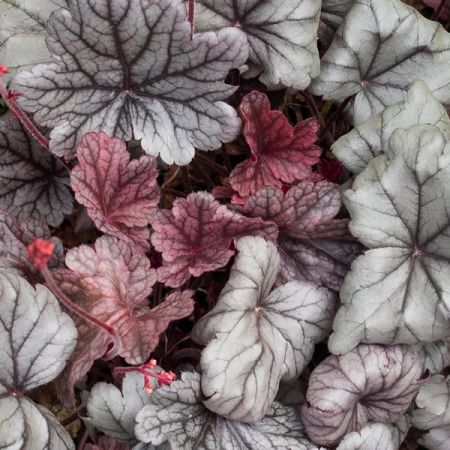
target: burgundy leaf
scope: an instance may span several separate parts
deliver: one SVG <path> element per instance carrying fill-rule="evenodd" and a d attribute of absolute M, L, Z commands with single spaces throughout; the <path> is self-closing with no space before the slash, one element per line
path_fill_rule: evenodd
<path fill-rule="evenodd" d="M 68 251 L 65 262 L 71 271 L 60 271 L 56 274 L 61 281 L 61 287 L 72 300 L 76 302 L 92 315 L 113 327 L 120 338 L 121 345 L 118 354 L 130 364 L 141 364 L 145 362 L 158 343 L 160 334 L 165 331 L 171 321 L 180 319 L 191 314 L 194 306 L 191 291 L 177 292 L 171 294 L 160 304 L 151 310 L 148 306 L 147 299 L 156 281 L 156 271 L 150 268 L 150 262 L 145 256 L 133 253 L 131 247 L 116 238 L 107 236 L 97 239 L 94 248 L 84 245 Z M 62 398 L 67 402 L 72 399 L 73 386 L 90 368 L 95 360 L 104 356 L 112 342 L 110 336 L 100 329 L 80 320 L 78 324 L 79 338 L 76 349 L 65 371 L 61 388 Z"/>
<path fill-rule="evenodd" d="M 387 347 L 374 345 L 361 345 L 343 356 L 333 355 L 327 358 L 316 367 L 310 377 L 306 396 L 308 404 L 302 405 L 302 416 L 307 434 L 317 445 L 332 446 L 338 443 L 343 436 L 352 431 L 358 431 L 368 422 L 394 423 L 405 413 L 414 397 L 426 379 L 422 377 L 423 363 L 419 353 L 413 347 L 402 345 Z"/>
<path fill-rule="evenodd" d="M 282 112 L 278 110 L 272 110 L 267 95 L 254 91 L 244 97 L 240 107 L 240 111 L 244 122 L 244 135 L 252 153 L 249 159 L 237 165 L 230 174 L 229 181 L 232 187 L 242 196 L 247 196 L 255 193 L 264 186 L 282 187 L 282 183 L 289 183 L 308 178 L 311 173 L 311 166 L 318 162 L 321 154 L 321 148 L 315 145 L 319 125 L 316 119 L 307 119 L 292 127 Z"/>
<path fill-rule="evenodd" d="M 157 171 L 155 158 L 148 156 L 143 156 L 136 160 L 130 161 L 126 143 L 119 138 L 111 138 L 102 132 L 85 134 L 77 149 L 79 164 L 71 171 L 71 184 L 77 200 L 86 207 L 89 215 L 100 230 L 108 234 L 115 236 L 136 248 L 149 249 L 149 235 L 148 225 L 155 208 L 159 201 L 159 188 L 156 183 Z"/>
<path fill-rule="evenodd" d="M 97 444 L 98 445 L 88 444 L 84 446 L 83 450 L 131 450 L 129 443 L 120 442 L 108 436 L 102 436 L 98 439 Z"/>
<path fill-rule="evenodd" d="M 186 199 L 176 199 L 171 210 L 160 210 L 156 212 L 152 222 L 153 229 L 152 242 L 157 251 L 162 252 L 163 266 L 158 269 L 158 280 L 172 287 L 178 287 L 188 280 L 190 276 L 199 276 L 205 272 L 214 270 L 225 266 L 235 251 L 230 247 L 233 240 L 246 235 L 258 235 L 274 241 L 277 236 L 277 230 L 275 224 L 259 219 L 246 218 L 238 213 L 231 211 L 225 206 L 216 201 L 212 195 L 206 192 L 191 193 Z"/>
<path fill-rule="evenodd" d="M 445 0 L 423 0 L 423 3 L 427 6 L 432 8 L 435 12 L 439 12 L 438 17 L 440 19 L 447 21 L 450 19 L 450 4 Z M 441 7 L 442 2 L 443 3 L 445 4 Z"/>
<path fill-rule="evenodd" d="M 281 256 L 280 281 L 286 282 L 300 279 L 313 282 L 320 286 L 324 286 L 338 291 L 351 262 L 360 250 L 360 246 L 348 231 L 348 219 L 334 219 L 341 207 L 341 201 L 338 185 L 325 181 L 314 182 L 306 180 L 285 193 L 280 189 L 268 187 L 264 188 L 248 199 L 243 210 L 246 214 L 275 222 L 279 229 L 279 235 L 278 244 Z"/>
<path fill-rule="evenodd" d="M 339 181 L 343 171 L 343 166 L 341 162 L 337 160 L 320 160 L 317 167 L 318 169 L 318 174 L 324 179 L 331 182 L 335 183 L 339 183 Z"/>

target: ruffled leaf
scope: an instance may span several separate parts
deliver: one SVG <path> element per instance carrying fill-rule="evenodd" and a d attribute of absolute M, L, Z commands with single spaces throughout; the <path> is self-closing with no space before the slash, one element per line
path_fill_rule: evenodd
<path fill-rule="evenodd" d="M 0 448 L 19 448 L 24 450 L 71 449 L 75 448 L 69 436 L 52 414 L 44 408 L 35 404 L 24 396 L 25 392 L 52 381 L 63 369 L 75 345 L 77 334 L 75 326 L 69 316 L 60 310 L 58 301 L 46 287 L 39 284 L 34 288 L 23 278 L 12 273 L 0 272 L 0 340 L 2 344 L 0 348 L 0 410 Z"/>
<path fill-rule="evenodd" d="M 384 347 L 373 345 L 362 345 L 342 356 L 332 355 L 320 363 L 311 374 L 306 396 L 308 403 L 301 407 L 303 421 L 308 435 L 317 444 L 331 446 L 338 443 L 343 436 L 352 431 L 358 431 L 370 421 L 386 423 L 394 423 L 405 413 L 414 397 L 426 379 L 422 378 L 423 369 L 420 354 L 411 346 L 400 346 Z"/>
<path fill-rule="evenodd" d="M 50 15 L 52 11 L 61 7 L 67 7 L 67 2 L 64 0 L 8 0 L 0 3 L 0 61 L 9 68 L 10 74 L 14 74 L 17 70 L 31 69 L 34 64 L 51 62 L 51 58 L 45 43 L 46 31 L 46 26 Z"/>
<path fill-rule="evenodd" d="M 234 29 L 225 29 L 217 33 L 205 33 L 190 39 L 190 25 L 187 19 L 185 5 L 179 0 L 72 0 L 70 12 L 63 10 L 56 11 L 49 19 L 47 45 L 55 63 L 35 66 L 32 72 L 22 72 L 13 79 L 12 88 L 22 93 L 19 101 L 26 110 L 33 113 L 36 122 L 52 129 L 50 147 L 55 154 L 72 159 L 77 144 L 87 131 L 101 131 L 125 140 L 139 139 L 145 151 L 155 156 L 159 154 L 166 163 L 188 164 L 194 156 L 194 149 L 211 150 L 235 138 L 240 129 L 241 123 L 232 107 L 220 101 L 231 95 L 237 89 L 223 82 L 228 71 L 243 64 L 249 54 L 244 33 Z"/>
<path fill-rule="evenodd" d="M 437 427 L 450 425 L 450 380 L 441 375 L 435 375 L 421 388 L 415 400 L 416 408 L 413 412 L 412 417 L 413 426 L 422 430 L 428 430 Z"/>
<path fill-rule="evenodd" d="M 354 122 L 359 123 L 382 111 L 385 107 L 401 100 L 415 78 L 425 81 L 432 94 L 445 105 L 450 105 L 450 36 L 439 23 L 427 20 L 413 8 L 398 0 L 361 0 L 356 2 L 347 14 L 343 23 L 336 33 L 330 47 L 322 59 L 320 76 L 314 80 L 311 86 L 312 92 L 325 98 L 340 101 L 354 95 Z"/>
<path fill-rule="evenodd" d="M 313 144 L 318 139 L 317 134 L 319 125 L 316 119 L 308 119 L 300 122 L 294 127 L 289 124 L 288 120 L 281 111 L 271 109 L 268 97 L 262 93 L 254 91 L 245 96 L 240 106 L 240 111 L 244 121 L 244 128 L 243 133 L 252 153 L 251 158 L 237 165 L 230 174 L 229 182 L 234 190 L 244 197 L 255 193 L 264 186 L 282 187 L 283 183 L 289 183 L 307 178 L 312 174 L 311 166 L 318 162 L 321 154 L 321 148 Z"/>
<path fill-rule="evenodd" d="M 150 233 L 148 226 L 159 200 L 159 189 L 156 180 L 158 174 L 155 158 L 148 156 L 143 156 L 138 159 L 130 161 L 130 157 L 125 142 L 117 138 L 110 138 L 102 132 L 85 134 L 77 149 L 77 156 L 79 163 L 71 172 L 71 185 L 75 192 L 75 199 L 86 207 L 89 215 L 100 230 L 106 233 L 117 237 L 138 249 L 148 250 Z"/>
<path fill-rule="evenodd" d="M 60 272 L 61 286 L 73 300 L 81 299 L 81 306 L 94 316 L 113 327 L 119 337 L 121 343 L 118 353 L 130 364 L 141 364 L 145 362 L 158 343 L 160 334 L 165 331 L 170 322 L 186 317 L 192 313 L 194 305 L 191 291 L 177 292 L 171 294 L 161 303 L 153 309 L 149 309 L 147 299 L 156 280 L 156 271 L 150 268 L 150 262 L 145 256 L 133 253 L 131 248 L 124 242 L 112 237 L 102 237 L 97 240 L 94 248 L 84 245 L 69 251 L 66 256 L 66 265 L 70 268 L 70 273 Z M 73 355 L 64 372 L 60 385 L 60 395 L 66 403 L 73 401 L 73 386 L 90 368 L 95 360 L 103 356 L 112 342 L 111 337 L 99 328 L 80 320 L 79 327 L 80 338 Z"/>
<path fill-rule="evenodd" d="M 418 442 L 421 445 L 430 450 L 447 450 L 450 439 L 450 425 L 445 427 L 438 427 L 433 429 L 429 432 L 424 435 Z"/>
<path fill-rule="evenodd" d="M 230 277 L 221 294 L 215 307 L 195 324 L 192 335 L 194 340 L 208 346 L 202 352 L 200 365 L 202 370 L 202 391 L 208 399 L 204 402 L 208 409 L 228 418 L 256 424 L 267 413 L 274 399 L 281 380 L 291 380 L 299 376 L 312 357 L 315 344 L 327 336 L 335 304 L 335 297 L 331 292 L 308 283 L 295 281 L 281 286 L 271 291 L 280 267 L 280 258 L 275 246 L 259 237 L 244 237 L 237 242 L 238 255 L 231 270 Z"/>
<path fill-rule="evenodd" d="M 217 0 L 198 0 L 195 24 L 197 31 L 219 30 L 225 27 L 234 26 L 245 32 L 250 49 L 249 62 L 250 70 L 243 75 L 251 77 L 259 76 L 260 80 L 268 86 L 272 86 L 280 84 L 298 89 L 305 89 L 318 74 L 320 64 L 316 40 L 320 9 L 320 3 L 313 0 L 288 0 L 281 2 L 274 0 L 229 1 Z"/>
<path fill-rule="evenodd" d="M 218 203 L 211 194 L 204 192 L 198 192 L 188 195 L 186 199 L 179 198 L 174 201 L 172 210 L 160 210 L 155 213 L 152 223 L 154 230 L 151 241 L 156 250 L 162 253 L 163 261 L 163 266 L 158 269 L 158 280 L 172 287 L 179 287 L 188 280 L 191 275 L 199 277 L 202 273 L 224 267 L 234 253 L 230 246 L 233 240 L 246 235 L 259 235 L 274 240 L 277 236 L 277 230 L 275 224 L 258 219 L 250 219 L 230 210 L 225 206 Z"/>
<path fill-rule="evenodd" d="M 341 290 L 341 306 L 333 325 L 334 332 L 329 341 L 329 347 L 332 353 L 346 353 L 360 342 L 389 344 L 402 343 L 432 342 L 448 337 L 450 333 L 449 323 L 442 310 L 450 306 L 448 278 L 445 274 L 449 269 L 449 250 L 450 183 L 450 145 L 446 145 L 444 136 L 436 127 L 429 125 L 416 125 L 406 130 L 399 129 L 391 137 L 388 155 L 375 158 L 363 173 L 358 176 L 351 190 L 345 192 L 344 201 L 352 217 L 349 230 L 365 245 L 371 249 L 355 260 Z"/>
<path fill-rule="evenodd" d="M 406 436 L 409 426 L 408 420 L 403 416 L 398 422 L 392 425 L 391 424 L 377 423 L 370 423 L 362 428 L 359 432 L 352 432 L 346 435 L 342 440 L 336 450 L 398 450 Z"/>
<path fill-rule="evenodd" d="M 65 214 L 69 214 L 72 210 L 72 196 L 67 186 L 69 181 L 66 169 L 28 134 L 19 121 L 12 117 L 0 118 L 0 207 L 8 210 L 14 215 L 47 223 L 53 226 L 61 225 Z"/>
<path fill-rule="evenodd" d="M 115 439 L 131 443 L 136 441 L 135 432 L 135 418 L 137 414 L 145 405 L 150 403 L 150 396 L 144 390 L 144 380 L 142 374 L 136 373 L 128 373 L 125 377 L 122 384 L 122 392 L 114 385 L 102 382 L 96 383 L 91 390 L 86 404 L 88 417 L 83 420 L 102 432 Z"/>
<path fill-rule="evenodd" d="M 393 132 L 398 128 L 407 128 L 416 124 L 431 124 L 436 126 L 440 129 L 447 139 L 450 139 L 450 120 L 446 110 L 430 92 L 424 82 L 419 80 L 413 83 L 403 100 L 388 107 L 378 114 L 357 126 L 351 131 L 337 140 L 332 147 L 334 154 L 353 173 L 358 174 L 364 170 L 372 159 L 388 151 L 388 141 Z"/>
<path fill-rule="evenodd" d="M 275 222 L 279 229 L 278 246 L 280 250 L 281 262 L 281 270 L 278 278 L 283 282 L 298 280 L 305 280 L 335 290 L 339 289 L 352 261 L 360 250 L 360 246 L 350 234 L 348 230 L 348 219 L 334 219 L 341 207 L 341 196 L 337 185 L 324 181 L 317 182 L 305 181 L 291 188 L 285 193 L 279 189 L 267 187 L 248 199 L 242 210 L 248 215 L 261 218 Z"/>
<path fill-rule="evenodd" d="M 141 441 L 148 442 L 158 445 L 168 441 L 172 449 L 195 450 L 273 450 L 319 450 L 309 441 L 304 437 L 302 425 L 298 414 L 294 408 L 286 407 L 274 402 L 267 415 L 259 422 L 253 425 L 232 421 L 216 415 L 203 406 L 200 384 L 200 374 L 184 372 L 179 380 L 157 390 L 151 395 L 151 402 L 140 411 L 137 416 L 136 435 Z"/>
<path fill-rule="evenodd" d="M 437 374 L 443 371 L 446 367 L 450 366 L 450 342 L 447 340 L 443 341 L 438 341 L 430 343 L 418 344 L 417 347 L 419 351 L 422 355 L 422 359 L 424 360 L 424 368 L 428 370 L 432 375 Z"/>

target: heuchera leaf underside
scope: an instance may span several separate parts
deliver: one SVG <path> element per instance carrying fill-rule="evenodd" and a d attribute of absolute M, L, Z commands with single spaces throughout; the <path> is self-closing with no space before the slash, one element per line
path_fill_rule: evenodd
<path fill-rule="evenodd" d="M 436 98 L 446 105 L 450 105 L 450 34 L 444 30 L 441 24 L 426 19 L 415 9 L 399 0 L 360 0 L 354 3 L 334 37 L 330 47 L 321 60 L 321 72 L 311 85 L 312 92 L 325 98 L 341 101 L 354 95 L 354 122 L 357 124 L 382 111 L 385 107 L 401 100 L 414 79 L 422 79 Z"/>
<path fill-rule="evenodd" d="M 117 138 L 111 138 L 102 132 L 86 134 L 82 139 L 77 149 L 77 156 L 79 163 L 71 172 L 71 185 L 74 190 L 76 200 L 85 206 L 89 215 L 99 229 L 124 241 L 139 251 L 148 250 L 150 246 L 150 232 L 148 226 L 159 200 L 160 194 L 156 179 L 158 174 L 155 157 L 147 156 L 142 156 L 138 159 L 130 161 L 130 156 L 125 142 Z"/>
<path fill-rule="evenodd" d="M 0 117 L 0 208 L 8 209 L 12 214 L 27 219 L 32 219 L 47 223 L 53 226 L 61 225 L 65 214 L 69 214 L 72 210 L 72 196 L 68 188 L 69 181 L 67 171 L 46 149 L 41 147 L 25 130 L 19 121 L 14 116 Z"/>
<path fill-rule="evenodd" d="M 279 278 L 282 282 L 297 280 L 305 280 L 335 290 L 339 289 L 352 261 L 360 250 L 360 246 L 348 231 L 348 219 L 334 219 L 341 207 L 341 198 L 338 185 L 325 181 L 314 182 L 305 180 L 296 186 L 292 187 L 285 193 L 280 189 L 269 187 L 262 189 L 255 195 L 248 198 L 246 204 L 241 210 L 248 215 L 275 222 L 279 230 L 278 246 L 281 258 L 281 267 Z"/>
<path fill-rule="evenodd" d="M 151 237 L 151 241 L 156 250 L 162 253 L 163 265 L 158 270 L 158 280 L 172 287 L 179 287 L 188 280 L 191 275 L 197 277 L 204 273 L 225 266 L 234 253 L 231 244 L 233 240 L 246 235 L 259 235 L 275 241 L 277 234 L 276 224 L 258 218 L 254 219 L 245 217 L 234 211 L 229 210 L 225 205 L 220 205 L 211 194 L 204 192 L 198 192 L 188 195 L 186 199 L 176 199 L 171 210 L 157 210 L 151 222 L 154 231 Z"/>
<path fill-rule="evenodd" d="M 229 420 L 215 414 L 208 410 L 202 402 L 203 398 L 200 385 L 200 375 L 195 372 L 184 372 L 178 380 L 153 392 L 149 403 L 136 416 L 136 435 L 142 442 L 150 442 L 157 446 L 168 441 L 172 449 L 192 450 L 319 450 L 304 435 L 301 421 L 298 414 L 294 408 L 283 406 L 277 402 L 273 404 L 268 413 L 260 422 L 252 425 Z"/>
<path fill-rule="evenodd" d="M 388 154 L 374 159 L 357 178 L 352 188 L 345 193 L 344 201 L 351 215 L 350 231 L 370 250 L 355 260 L 341 290 L 341 305 L 333 325 L 334 333 L 330 336 L 329 347 L 332 353 L 343 354 L 361 342 L 385 344 L 431 342 L 447 338 L 450 332 L 446 315 L 450 303 L 447 273 L 449 269 L 449 249 L 450 183 L 450 148 L 439 129 L 431 125 L 416 125 L 406 130 L 397 129 L 391 137 Z"/>
<path fill-rule="evenodd" d="M 12 88 L 22 93 L 19 100 L 22 107 L 33 113 L 36 123 L 52 128 L 50 147 L 53 152 L 68 159 L 72 158 L 77 144 L 87 131 L 101 131 L 125 140 L 139 139 L 145 151 L 155 156 L 159 154 L 166 163 L 188 164 L 194 155 L 194 147 L 203 150 L 218 148 L 222 141 L 232 141 L 240 130 L 241 122 L 232 106 L 220 101 L 231 95 L 237 89 L 223 82 L 228 71 L 243 64 L 249 55 L 245 34 L 236 29 L 228 28 L 219 32 L 198 34 L 191 41 L 185 3 L 179 0 L 72 0 L 70 12 L 63 9 L 54 12 L 49 19 L 47 45 L 55 62 L 35 66 L 31 72 L 22 72 L 13 79 Z"/>
<path fill-rule="evenodd" d="M 50 412 L 41 406 L 36 404 L 25 396 L 25 392 L 52 381 L 63 369 L 76 343 L 77 331 L 70 317 L 61 310 L 57 300 L 45 286 L 37 284 L 34 289 L 24 278 L 9 272 L 0 272 L 0 352 L 0 447 L 27 450 L 45 450 L 50 449 L 74 450 L 75 447 L 69 435 Z"/>
<path fill-rule="evenodd" d="M 420 355 L 413 347 L 402 345 L 387 347 L 372 345 L 362 345 L 342 356 L 332 355 L 320 363 L 311 373 L 306 398 L 308 403 L 302 406 L 302 418 L 308 435 L 316 444 L 330 446 L 337 444 L 346 433 L 359 430 L 369 422 L 394 423 L 405 413 L 414 397 L 426 380 L 423 376 L 423 362 Z"/>
<path fill-rule="evenodd" d="M 219 30 L 225 27 L 234 26 L 242 30 L 245 34 L 250 48 L 249 63 L 249 70 L 243 74 L 249 77 L 259 76 L 262 82 L 269 86 L 282 85 L 302 90 L 309 86 L 311 79 L 318 75 L 320 64 L 317 46 L 317 32 L 320 9 L 320 3 L 314 0 L 286 0 L 282 2 L 275 0 L 253 0 L 247 1 L 231 0 L 227 1 L 219 0 L 197 0 L 197 12 L 195 26 L 198 31 Z"/>
<path fill-rule="evenodd" d="M 238 192 L 240 196 L 245 197 L 255 193 L 264 186 L 282 187 L 283 183 L 289 183 L 307 178 L 312 174 L 311 166 L 318 163 L 321 153 L 321 148 L 313 144 L 318 139 L 317 134 L 319 126 L 317 120 L 313 118 L 301 121 L 294 126 L 290 125 L 286 116 L 280 111 L 271 109 L 268 97 L 262 93 L 254 91 L 245 96 L 240 106 L 241 115 L 244 121 L 243 133 L 252 153 L 250 158 L 239 164 L 232 170 L 228 180 L 232 188 Z"/>
<path fill-rule="evenodd" d="M 212 411 L 231 419 L 251 423 L 255 423 L 262 419 L 269 409 L 275 397 L 281 380 L 288 381 L 300 375 L 312 357 L 315 344 L 327 336 L 335 305 L 335 296 L 329 291 L 309 283 L 295 281 L 280 286 L 272 291 L 280 266 L 280 258 L 275 246 L 260 237 L 244 237 L 237 242 L 238 253 L 228 280 L 214 308 L 197 322 L 192 333 L 194 341 L 208 345 L 202 352 L 200 364 L 202 371 L 202 391 L 207 398 L 205 405 Z"/>
<path fill-rule="evenodd" d="M 192 313 L 194 305 L 191 291 L 174 292 L 153 309 L 149 308 L 147 299 L 156 280 L 156 271 L 150 268 L 150 262 L 145 256 L 134 253 L 126 243 L 115 238 L 104 236 L 97 240 L 94 248 L 84 245 L 69 251 L 66 256 L 66 264 L 71 272 L 60 272 L 59 277 L 62 281 L 62 288 L 75 300 L 82 298 L 80 305 L 94 316 L 113 327 L 120 339 L 120 346 L 116 352 L 130 364 L 141 364 L 145 362 L 158 343 L 160 334 L 165 331 L 170 322 L 187 316 Z M 90 368 L 95 360 L 103 356 L 112 342 L 110 337 L 102 330 L 80 319 L 79 324 L 79 338 L 77 347 L 64 372 L 60 391 L 66 402 L 72 400 L 73 386 Z"/>

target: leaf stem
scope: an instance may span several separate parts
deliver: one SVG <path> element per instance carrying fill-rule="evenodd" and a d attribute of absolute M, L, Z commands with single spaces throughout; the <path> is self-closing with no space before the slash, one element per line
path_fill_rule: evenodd
<path fill-rule="evenodd" d="M 89 313 L 75 304 L 67 297 L 63 291 L 59 286 L 56 281 L 47 267 L 43 267 L 45 268 L 41 268 L 41 272 L 44 278 L 46 283 L 50 289 L 53 293 L 64 306 L 78 316 L 81 317 L 92 324 L 103 329 L 105 331 L 111 336 L 114 342 L 114 346 L 118 349 L 119 338 L 114 328 L 102 321 L 93 316 Z"/>
<path fill-rule="evenodd" d="M 188 0 L 188 19 L 191 25 L 191 34 L 190 36 L 192 40 L 193 36 L 195 29 L 195 0 Z"/>
<path fill-rule="evenodd" d="M 49 151 L 50 151 L 48 139 L 42 134 L 36 126 L 26 114 L 20 107 L 15 100 L 13 95 L 11 95 L 2 79 L 0 77 L 0 95 L 10 110 L 22 124 L 32 137 L 44 148 Z M 71 169 L 68 163 L 62 158 L 55 155 L 51 153 L 66 169 L 70 171 Z"/>
<path fill-rule="evenodd" d="M 321 135 L 320 140 L 319 138 L 318 145 L 322 141 L 325 136 L 330 130 L 331 127 L 339 116 L 341 115 L 349 103 L 353 98 L 353 96 L 351 96 L 346 98 L 330 116 L 327 120 L 324 126 L 322 127 L 320 135 Z"/>
<path fill-rule="evenodd" d="M 448 0 L 441 0 L 440 4 L 439 5 L 435 10 L 432 17 L 431 16 L 431 20 L 437 20 L 439 17 L 447 1 Z"/>

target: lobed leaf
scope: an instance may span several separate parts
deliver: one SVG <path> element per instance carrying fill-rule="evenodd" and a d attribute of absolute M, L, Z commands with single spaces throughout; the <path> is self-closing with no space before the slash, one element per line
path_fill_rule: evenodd
<path fill-rule="evenodd" d="M 423 80 L 436 98 L 446 105 L 450 105 L 450 36 L 439 23 L 428 20 L 419 14 L 416 9 L 398 0 L 361 0 L 354 3 L 334 37 L 332 43 L 322 59 L 320 76 L 312 82 L 311 91 L 316 95 L 341 102 L 354 95 L 354 122 L 358 124 L 366 120 L 371 116 L 380 112 L 388 106 L 401 100 L 413 81 L 417 79 Z"/>
<path fill-rule="evenodd" d="M 435 375 L 421 388 L 415 400 L 416 408 L 412 414 L 412 422 L 414 427 L 423 430 L 428 430 L 432 428 L 450 425 L 450 380 L 441 375 Z"/>
<path fill-rule="evenodd" d="M 22 69 L 31 69 L 34 64 L 51 62 L 51 58 L 45 43 L 46 29 L 48 19 L 52 11 L 62 7 L 67 7 L 67 0 L 5 0 L 0 5 L 0 61 L 9 68 L 11 75 Z"/>
<path fill-rule="evenodd" d="M 310 84 L 312 78 L 316 77 L 319 73 L 320 64 L 316 40 L 320 9 L 320 3 L 313 0 L 288 0 L 281 2 L 274 0 L 252 0 L 243 2 L 238 0 L 199 0 L 196 5 L 197 9 L 195 26 L 198 31 L 219 30 L 225 27 L 233 26 L 245 32 L 250 49 L 249 62 L 250 70 L 243 75 L 250 77 L 259 76 L 260 80 L 270 87 L 280 84 L 302 90 Z"/>
<path fill-rule="evenodd" d="M 400 128 L 392 135 L 388 154 L 374 159 L 345 194 L 344 201 L 352 217 L 349 230 L 370 250 L 355 260 L 341 290 L 341 305 L 333 325 L 334 332 L 329 341 L 329 347 L 332 353 L 345 353 L 361 342 L 382 344 L 432 342 L 447 338 L 450 331 L 445 311 L 450 304 L 448 278 L 444 275 L 448 269 L 448 220 L 450 209 L 449 199 L 450 153 L 443 134 L 433 125 L 416 125 L 406 130 Z"/>
<path fill-rule="evenodd" d="M 172 321 L 186 317 L 192 313 L 194 305 L 191 291 L 178 291 L 171 294 L 161 303 L 150 310 L 147 299 L 156 281 L 156 271 L 150 268 L 150 261 L 144 256 L 136 253 L 124 242 L 112 237 L 105 236 L 97 239 L 94 248 L 84 245 L 68 251 L 65 262 L 71 271 L 60 272 L 61 286 L 72 299 L 81 299 L 81 306 L 93 315 L 114 328 L 121 342 L 118 354 L 130 364 L 136 365 L 144 363 L 158 344 L 160 335 Z M 66 403 L 73 402 L 73 386 L 90 368 L 95 360 L 103 356 L 112 342 L 110 337 L 101 329 L 81 320 L 79 324 L 79 341 L 72 357 L 64 372 L 60 385 L 60 395 Z"/>
<path fill-rule="evenodd" d="M 46 223 L 52 226 L 59 226 L 64 218 L 64 214 L 71 213 L 73 206 L 73 199 L 68 187 L 68 175 L 66 169 L 31 137 L 16 118 L 12 116 L 0 117 L 0 207 L 8 210 L 13 214 L 26 220 L 31 219 Z"/>
<path fill-rule="evenodd" d="M 155 158 L 148 156 L 143 156 L 138 159 L 130 161 L 130 157 L 125 142 L 117 138 L 110 138 L 102 132 L 86 134 L 82 139 L 77 149 L 77 156 L 79 163 L 71 172 L 71 184 L 74 191 L 76 200 L 85 206 L 89 215 L 100 230 L 108 234 L 115 236 L 124 241 L 138 250 L 149 250 L 150 245 L 149 241 L 150 235 L 148 225 L 154 213 L 159 200 L 160 194 L 156 179 L 158 174 Z"/>
<path fill-rule="evenodd" d="M 346 15 L 355 2 L 355 0 L 322 0 L 322 4 L 319 28 L 319 39 L 327 48 L 330 44 L 336 31 L 343 22 Z"/>
<path fill-rule="evenodd" d="M 250 219 L 230 210 L 224 205 L 220 205 L 211 194 L 204 192 L 197 192 L 188 195 L 186 199 L 179 198 L 174 201 L 172 210 L 158 210 L 155 214 L 151 223 L 154 230 L 151 241 L 156 250 L 162 253 L 163 265 L 158 270 L 158 280 L 172 287 L 179 287 L 188 280 L 191 275 L 197 277 L 204 273 L 225 266 L 234 253 L 231 246 L 233 240 L 246 235 L 261 235 L 270 239 L 276 239 L 277 231 L 275 224 L 259 219 Z"/>
<path fill-rule="evenodd" d="M 240 106 L 241 115 L 244 121 L 243 133 L 252 153 L 250 158 L 239 164 L 232 170 L 228 180 L 232 188 L 238 192 L 242 198 L 255 193 L 264 186 L 283 187 L 283 183 L 289 183 L 308 178 L 312 173 L 311 166 L 318 163 L 321 153 L 321 148 L 313 144 L 318 140 L 317 132 L 319 125 L 316 119 L 308 119 L 297 123 L 294 127 L 290 125 L 286 116 L 280 111 L 271 109 L 269 98 L 265 94 L 254 91 L 244 97 Z"/>
<path fill-rule="evenodd" d="M 418 442 L 421 445 L 430 450 L 447 450 L 450 437 L 450 426 L 446 426 L 444 427 L 438 427 L 433 429 L 429 432 L 424 435 Z"/>
<path fill-rule="evenodd" d="M 5 448 L 19 448 L 25 450 L 68 449 L 74 450 L 75 447 L 69 435 L 49 411 L 33 402 L 24 396 L 25 392 L 52 381 L 63 369 L 75 345 L 77 334 L 75 326 L 69 316 L 60 310 L 58 301 L 46 287 L 39 284 L 34 288 L 23 278 L 10 272 L 0 272 L 0 340 L 2 344 L 0 348 L 0 410 L 0 447 Z"/>
<path fill-rule="evenodd" d="M 142 374 L 130 372 L 126 375 L 122 384 L 122 393 L 116 386 L 104 382 L 96 383 L 91 390 L 86 404 L 88 417 L 84 418 L 85 422 L 111 437 L 118 440 L 132 443 L 136 441 L 135 432 L 135 418 L 137 414 L 145 405 L 150 403 L 150 396 L 144 390 L 144 380 Z"/>
<path fill-rule="evenodd" d="M 184 372 L 178 380 L 157 390 L 152 394 L 150 404 L 146 405 L 137 415 L 136 436 L 142 441 L 159 445 L 169 440 L 171 450 L 270 450 L 275 448 L 281 450 L 319 450 L 303 434 L 303 428 L 298 414 L 294 408 L 286 407 L 278 403 L 274 403 L 266 416 L 259 422 L 253 425 L 232 421 L 216 415 L 207 409 L 202 403 L 202 397 L 200 385 L 200 374 L 193 372 Z"/>
<path fill-rule="evenodd" d="M 309 403 L 302 406 L 302 417 L 308 436 L 317 444 L 329 446 L 335 445 L 349 432 L 361 430 L 369 421 L 385 423 L 394 423 L 405 413 L 414 397 L 427 378 L 422 378 L 423 369 L 421 356 L 413 347 L 400 345 L 389 347 L 384 347 L 373 345 L 361 345 L 342 356 L 330 356 L 320 363 L 311 373 L 306 398 Z"/>
<path fill-rule="evenodd" d="M 244 63 L 248 55 L 248 48 L 244 34 L 238 30 L 228 28 L 217 33 L 198 34 L 190 41 L 190 25 L 187 18 L 185 5 L 179 0 L 71 0 L 71 11 L 56 10 L 49 20 L 47 44 L 54 62 L 35 66 L 31 72 L 22 72 L 13 79 L 12 88 L 22 93 L 19 102 L 24 109 L 33 113 L 36 123 L 52 129 L 50 147 L 55 154 L 71 159 L 82 136 L 89 131 L 101 131 L 125 140 L 138 139 L 146 152 L 155 156 L 159 154 L 166 163 L 188 164 L 194 156 L 194 147 L 203 150 L 211 150 L 235 138 L 242 126 L 233 108 L 222 101 L 237 89 L 223 82 L 228 71 Z"/>
<path fill-rule="evenodd" d="M 360 251 L 360 246 L 348 232 L 348 219 L 334 219 L 341 207 L 341 196 L 337 185 L 326 181 L 313 182 L 309 181 L 304 181 L 296 186 L 292 187 L 285 193 L 280 189 L 268 187 L 262 189 L 255 195 L 248 198 L 242 211 L 253 217 L 260 217 L 265 220 L 269 220 L 277 224 L 279 231 L 278 247 L 280 252 L 281 264 L 279 279 L 283 282 L 298 280 L 305 280 L 335 290 L 339 289 L 352 261 Z"/>
<path fill-rule="evenodd" d="M 244 237 L 237 242 L 238 255 L 231 270 L 230 277 L 213 309 L 195 324 L 192 334 L 194 341 L 208 345 L 202 352 L 200 364 L 202 371 L 202 391 L 207 398 L 204 403 L 208 409 L 230 419 L 251 423 L 259 422 L 268 411 L 277 393 L 280 381 L 292 380 L 300 375 L 312 357 L 315 344 L 327 336 L 336 300 L 330 291 L 305 282 L 290 282 L 271 291 L 280 266 L 280 258 L 275 246 L 259 237 Z"/>

